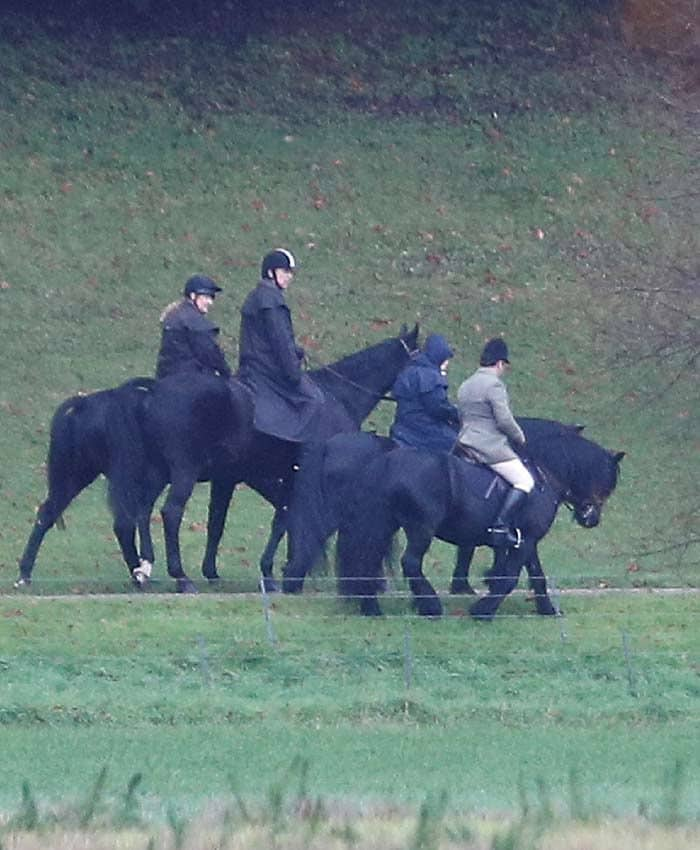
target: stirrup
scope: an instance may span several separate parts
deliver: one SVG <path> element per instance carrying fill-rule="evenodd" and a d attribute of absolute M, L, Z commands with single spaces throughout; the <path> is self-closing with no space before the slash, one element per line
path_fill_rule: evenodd
<path fill-rule="evenodd" d="M 497 548 L 513 548 L 517 549 L 521 546 L 523 538 L 520 529 L 517 527 L 513 529 L 504 526 L 502 527 L 491 527 L 487 529 L 491 539 L 491 545 Z"/>

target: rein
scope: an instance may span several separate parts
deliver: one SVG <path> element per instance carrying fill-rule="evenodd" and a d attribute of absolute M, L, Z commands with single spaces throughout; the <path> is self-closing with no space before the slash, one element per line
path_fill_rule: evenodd
<path fill-rule="evenodd" d="M 323 370 L 328 372 L 346 384 L 367 394 L 376 397 L 378 400 L 383 401 L 395 402 L 394 398 L 388 395 L 382 394 L 375 391 L 371 390 L 341 374 L 341 373 L 326 364 L 325 366 L 319 366 L 319 371 Z"/>
<path fill-rule="evenodd" d="M 392 396 L 376 392 L 350 379 L 330 366 L 321 364 L 317 360 L 319 371 L 325 370 L 349 386 L 361 391 L 376 398 L 380 401 L 386 401 L 396 403 L 396 401 Z M 402 337 L 397 338 L 408 356 L 412 357 L 414 353 Z M 307 355 L 307 358 L 313 365 L 315 357 Z"/>
<path fill-rule="evenodd" d="M 563 485 L 561 481 L 549 470 L 544 466 L 538 463 L 530 456 L 529 458 L 534 467 L 544 482 L 550 486 L 555 493 L 559 502 L 567 508 L 572 513 L 577 509 L 573 503 L 572 499 L 573 495 L 570 488 Z"/>

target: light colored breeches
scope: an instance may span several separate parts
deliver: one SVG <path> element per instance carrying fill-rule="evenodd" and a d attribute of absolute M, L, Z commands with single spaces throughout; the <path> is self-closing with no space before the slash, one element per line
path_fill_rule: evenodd
<path fill-rule="evenodd" d="M 491 464 L 491 468 L 508 482 L 516 489 L 522 490 L 526 493 L 530 493 L 534 486 L 534 479 L 521 460 L 517 458 L 498 463 Z"/>

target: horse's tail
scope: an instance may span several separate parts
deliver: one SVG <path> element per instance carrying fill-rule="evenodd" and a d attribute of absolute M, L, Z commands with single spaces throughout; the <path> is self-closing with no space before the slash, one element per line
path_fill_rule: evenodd
<path fill-rule="evenodd" d="M 302 580 L 324 555 L 327 540 L 337 527 L 337 521 L 331 503 L 324 498 L 324 468 L 327 452 L 326 443 L 312 443 L 305 447 L 300 457 L 299 468 L 295 474 L 288 519 L 288 529 L 291 557 L 285 568 L 285 579 Z"/>
<path fill-rule="evenodd" d="M 353 490 L 355 480 L 371 459 L 393 447 L 393 442 L 366 432 L 339 434 L 322 443 L 308 445 L 301 454 L 299 469 L 296 474 L 289 513 L 289 529 L 291 548 L 291 559 L 285 569 L 285 578 L 291 581 L 302 579 L 324 554 L 327 541 L 338 528 Z"/>
<path fill-rule="evenodd" d="M 154 459 L 150 457 L 148 444 L 143 421 L 145 409 L 154 381 L 147 378 L 139 378 L 126 382 L 110 392 L 105 434 L 109 459 L 108 484 L 108 498 L 113 515 L 131 520 L 136 524 L 146 508 L 146 483 L 149 479 L 149 467 L 154 464 Z"/>
<path fill-rule="evenodd" d="M 392 542 L 399 525 L 393 514 L 390 494 L 387 487 L 389 462 L 392 454 L 382 454 L 368 464 L 354 484 L 354 490 L 340 523 L 336 548 L 339 591 L 342 595 L 353 597 L 367 597 L 376 595 L 383 587 L 383 562 L 392 552 Z"/>
<path fill-rule="evenodd" d="M 91 395 L 70 397 L 60 404 L 53 415 L 50 427 L 50 436 L 46 462 L 48 493 L 46 502 L 56 507 L 58 514 L 54 521 L 63 529 L 62 512 L 79 492 L 93 482 L 99 474 L 106 471 L 103 437 L 97 413 L 103 393 L 96 393 Z"/>

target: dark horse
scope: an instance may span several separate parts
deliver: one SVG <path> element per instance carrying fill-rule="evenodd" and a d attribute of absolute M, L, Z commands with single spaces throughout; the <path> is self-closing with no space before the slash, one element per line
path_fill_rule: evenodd
<path fill-rule="evenodd" d="M 305 450 L 300 470 L 295 480 L 288 519 L 291 557 L 285 566 L 283 588 L 288 593 L 301 592 L 306 575 L 324 554 L 327 541 L 332 534 L 337 531 L 347 506 L 351 502 L 357 486 L 355 479 L 367 465 L 380 455 L 398 448 L 391 440 L 363 432 L 358 434 L 338 434 L 321 445 L 311 446 Z M 583 426 L 566 424 L 547 419 L 519 417 L 518 421 L 526 434 L 529 451 L 536 453 L 540 443 L 562 435 L 575 436 L 583 430 Z M 535 546 L 531 560 L 524 564 L 530 576 L 539 612 L 550 615 L 554 610 L 546 592 L 546 582 Z M 458 548 L 456 564 L 451 586 L 451 593 L 475 593 L 467 579 L 475 546 L 465 545 Z"/>
<path fill-rule="evenodd" d="M 115 518 L 115 528 L 125 560 L 137 584 L 142 586 L 150 575 L 153 553 L 149 530 L 150 517 L 155 500 L 169 482 L 170 486 L 162 511 L 169 574 L 176 579 L 179 591 L 195 590 L 182 568 L 179 543 L 179 530 L 185 506 L 196 481 L 211 481 L 207 548 L 201 571 L 210 580 L 218 579 L 215 558 L 235 484 L 245 481 L 281 511 L 286 505 L 299 446 L 263 435 L 253 429 L 253 397 L 238 381 L 229 385 L 220 378 L 202 378 L 187 384 L 175 378 L 156 382 L 140 378 L 115 389 L 65 401 L 54 414 L 49 451 L 49 495 L 41 507 L 20 564 L 19 584 L 30 584 L 33 566 L 43 537 L 76 495 L 102 473 L 108 478 L 110 501 Z M 326 415 L 329 432 L 355 430 L 383 397 L 417 346 L 418 326 L 409 331 L 404 328 L 400 334 L 309 374 L 327 393 Z M 137 554 L 134 537 L 138 528 L 142 552 Z"/>
<path fill-rule="evenodd" d="M 340 592 L 359 599 L 362 613 L 372 615 L 381 613 L 376 597 L 383 578 L 383 560 L 399 527 L 404 530 L 408 542 L 401 561 L 419 615 L 438 616 L 443 612 L 440 600 L 422 570 L 422 561 L 434 536 L 459 546 L 489 545 L 488 528 L 495 517 L 506 485 L 486 467 L 449 454 L 431 454 L 410 449 L 398 449 L 382 455 L 368 465 L 356 481 L 355 499 L 340 524 L 337 548 Z M 536 456 L 537 483 L 517 521 L 524 537 L 519 547 L 499 550 L 494 566 L 486 577 L 488 592 L 471 607 L 473 617 L 491 619 L 504 598 L 515 588 L 522 567 L 532 559 L 537 543 L 547 533 L 561 504 L 570 504 L 575 520 L 586 529 L 598 525 L 603 506 L 617 484 L 620 462 L 625 453 L 612 453 L 582 436 L 562 434 L 529 447 L 531 456 Z"/>
<path fill-rule="evenodd" d="M 129 411 L 138 410 L 155 383 L 153 379 L 136 378 L 116 388 L 68 398 L 58 406 L 52 418 L 47 463 L 48 495 L 41 505 L 20 562 L 17 586 L 29 584 L 37 554 L 47 532 L 59 522 L 63 513 L 76 496 L 102 475 L 107 479 L 109 500 L 114 520 L 113 527 L 124 559 L 132 574 L 138 576 L 140 570 L 149 575 L 154 556 L 150 527 L 150 512 L 141 509 L 145 492 L 152 492 L 152 503 L 163 489 L 162 476 L 158 469 L 146 466 L 139 479 L 134 478 L 128 465 L 123 462 L 120 437 L 121 429 L 116 426 Z M 139 535 L 140 553 L 135 548 L 135 529 Z"/>

